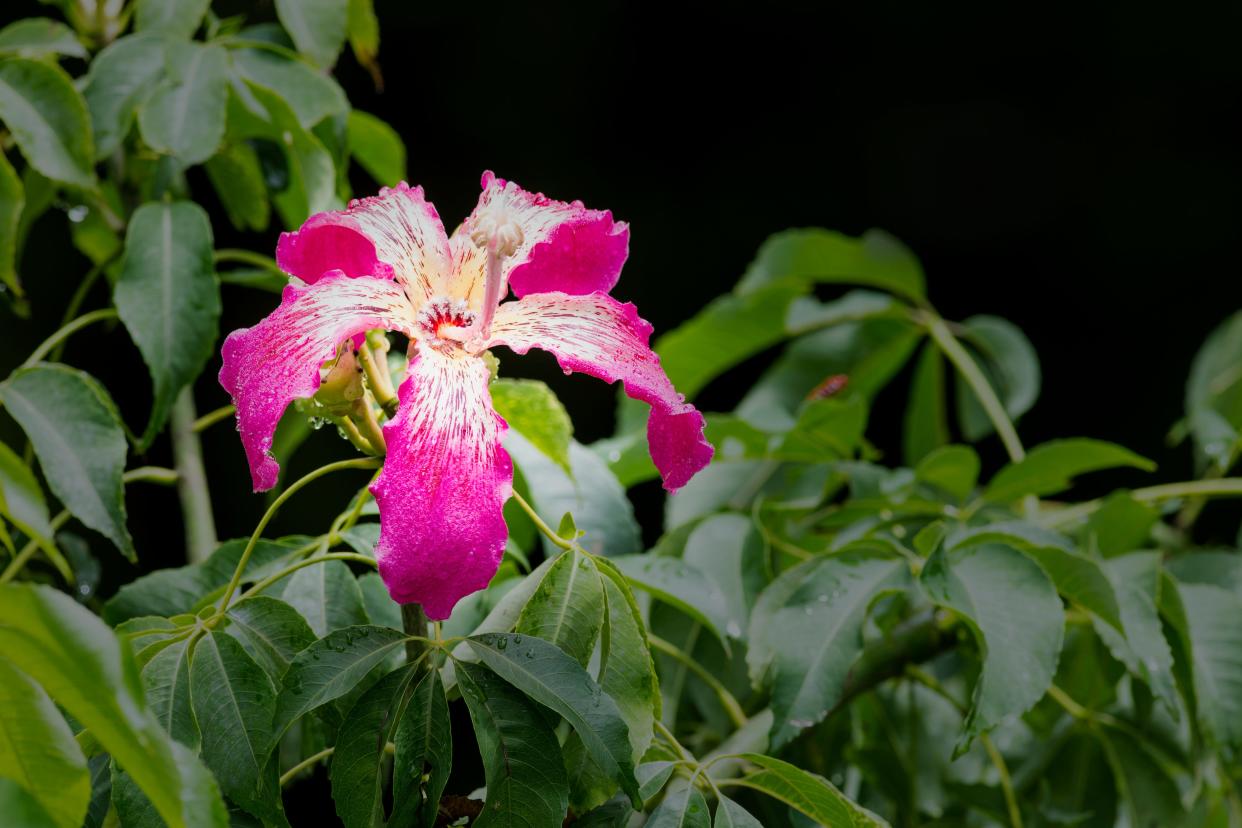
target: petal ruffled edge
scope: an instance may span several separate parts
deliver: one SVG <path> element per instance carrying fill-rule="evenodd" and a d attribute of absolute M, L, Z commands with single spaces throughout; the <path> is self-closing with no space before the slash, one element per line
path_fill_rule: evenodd
<path fill-rule="evenodd" d="M 431 349 L 420 349 L 414 356 L 400 389 L 398 415 L 383 427 L 388 449 L 382 473 L 371 487 L 381 515 L 381 533 L 376 552 L 380 572 L 392 598 L 399 603 L 420 603 L 431 620 L 446 619 L 460 598 L 486 587 L 500 566 L 508 535 L 502 508 L 512 492 L 513 465 L 500 440 L 508 425 L 493 409 L 488 388 L 489 370 L 481 358 L 448 356 Z"/>
<path fill-rule="evenodd" d="M 524 190 L 514 182 L 499 178 L 488 170 L 482 176 L 479 202 L 470 217 L 454 235 L 472 230 L 482 221 L 513 221 L 521 231 L 522 241 L 502 265 L 508 284 L 517 296 L 555 291 L 576 295 L 610 291 L 615 285 L 628 254 L 629 228 L 625 222 L 615 221 L 610 211 L 587 209 L 581 201 L 563 202 Z M 459 268 L 481 269 L 485 256 L 458 255 Z M 476 281 L 479 275 L 470 273 L 469 278 Z"/>
<path fill-rule="evenodd" d="M 277 248 L 277 263 L 282 269 L 308 283 L 315 283 L 328 271 L 339 270 L 351 277 L 370 276 L 396 280 L 410 289 L 414 299 L 429 299 L 443 292 L 452 274 L 447 236 L 436 208 L 425 198 L 422 188 L 400 182 L 396 187 L 381 189 L 378 195 L 352 200 L 346 210 L 323 212 L 311 216 L 298 231 L 282 233 Z"/>
<path fill-rule="evenodd" d="M 648 344 L 652 326 L 638 316 L 636 308 L 600 293 L 574 297 L 560 292 L 534 294 L 499 306 L 493 326 L 490 345 L 504 345 L 523 355 L 533 346 L 553 353 L 563 370 L 585 373 L 610 382 L 621 381 L 627 395 L 651 404 L 652 408 L 648 423 L 649 450 L 667 490 L 675 492 L 711 461 L 715 449 L 703 438 L 704 417 L 676 391 Z"/>
<path fill-rule="evenodd" d="M 278 482 L 279 464 L 269 453 L 276 427 L 285 409 L 293 400 L 313 396 L 320 384 L 320 366 L 334 355 L 339 344 L 371 328 L 384 328 L 412 335 L 415 323 L 412 306 L 400 286 L 390 281 L 368 277 L 351 278 L 338 271 L 321 274 L 322 278 L 310 286 L 290 285 L 284 289 L 280 306 L 254 327 L 236 330 L 225 339 L 222 348 L 223 361 L 218 380 L 235 402 L 237 426 L 250 466 L 255 492 L 270 489 Z"/>

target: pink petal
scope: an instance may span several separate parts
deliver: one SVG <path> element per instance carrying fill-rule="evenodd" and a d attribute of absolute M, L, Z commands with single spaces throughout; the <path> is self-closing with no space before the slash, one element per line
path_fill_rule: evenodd
<path fill-rule="evenodd" d="M 497 178 L 489 171 L 482 176 L 483 191 L 472 215 L 454 236 L 465 235 L 461 247 L 467 247 L 468 231 L 481 215 L 503 216 L 518 224 L 524 240 L 503 263 L 509 284 L 518 296 L 553 291 L 576 295 L 611 291 L 628 255 L 629 229 L 625 223 L 614 221 L 610 212 L 586 209 L 580 201 L 566 203 L 524 190 L 514 183 Z M 461 265 L 471 270 L 471 278 L 478 279 L 484 257 L 473 253 Z"/>
<path fill-rule="evenodd" d="M 626 394 L 653 406 L 648 424 L 649 450 L 668 490 L 674 492 L 711 461 L 713 449 L 703 437 L 704 418 L 677 393 L 661 367 L 658 356 L 647 346 L 652 327 L 638 316 L 634 305 L 617 301 L 601 293 L 575 297 L 561 293 L 538 293 L 499 306 L 493 325 L 490 345 L 503 344 L 524 355 L 532 346 L 553 352 L 563 370 L 587 373 L 610 382 L 622 380 Z"/>
<path fill-rule="evenodd" d="M 281 268 L 308 283 L 315 283 L 326 272 L 339 269 L 351 277 L 372 276 L 396 280 L 410 289 L 412 299 L 419 302 L 445 293 L 451 276 L 450 257 L 446 233 L 436 210 L 425 198 L 421 187 L 411 187 L 402 182 L 393 188 L 383 188 L 378 195 L 351 201 L 348 210 L 318 213 L 310 217 L 296 233 L 282 233 L 277 248 L 277 262 Z"/>
<path fill-rule="evenodd" d="M 480 357 L 447 356 L 432 348 L 419 348 L 400 390 L 397 418 L 383 426 L 388 450 L 383 471 L 371 488 L 379 507 L 382 529 L 377 551 L 380 572 L 395 602 L 422 604 L 430 619 L 446 619 L 459 599 L 487 586 L 501 562 L 508 535 L 501 508 L 512 492 L 513 465 L 499 439 L 508 426 L 493 410 L 488 386 L 489 370 Z"/>
<path fill-rule="evenodd" d="M 350 278 L 340 271 L 325 273 L 313 286 L 286 286 L 280 306 L 256 326 L 232 332 L 222 346 L 223 365 L 218 376 L 221 383 L 233 399 L 237 409 L 237 420 L 256 492 L 272 488 L 277 481 L 279 466 L 269 453 L 277 423 L 291 400 L 313 396 L 320 384 L 320 365 L 335 354 L 338 344 L 373 327 L 398 330 L 412 336 L 415 323 L 413 308 L 401 287 L 390 281 L 368 277 Z"/>

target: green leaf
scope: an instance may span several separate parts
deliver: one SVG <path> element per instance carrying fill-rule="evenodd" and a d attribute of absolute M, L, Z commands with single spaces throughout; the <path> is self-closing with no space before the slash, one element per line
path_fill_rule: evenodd
<path fill-rule="evenodd" d="M 1121 803 L 1128 815 L 1128 824 L 1157 826 L 1188 825 L 1178 786 L 1165 767 L 1155 759 L 1143 744 L 1125 731 L 1109 728 L 1095 729 L 1113 773 Z"/>
<path fill-rule="evenodd" d="M 631 585 L 671 605 L 695 620 L 720 641 L 725 650 L 729 648 L 725 633 L 731 629 L 740 635 L 736 622 L 731 623 L 724 593 L 709 575 L 682 560 L 662 555 L 641 554 L 615 557 L 610 561 L 622 572 Z"/>
<path fill-rule="evenodd" d="M 235 638 L 213 631 L 201 637 L 195 646 L 190 666 L 190 688 L 192 705 L 197 722 L 203 723 L 201 756 L 228 797 L 256 815 L 264 818 L 282 811 L 274 764 L 265 772 L 273 741 L 272 722 L 277 697 L 269 678 Z"/>
<path fill-rule="evenodd" d="M 383 795 L 385 746 L 392 738 L 408 702 L 406 690 L 412 675 L 409 669 L 399 669 L 387 675 L 362 695 L 345 716 L 338 732 L 330 767 L 330 781 L 337 812 L 346 828 L 369 828 L 383 823 Z"/>
<path fill-rule="evenodd" d="M 498 825 L 560 825 L 564 819 L 568 806 L 568 787 L 556 735 L 538 709 L 520 693 L 490 672 L 478 666 L 459 661 L 457 668 L 459 683 L 473 723 L 480 753 L 484 760 L 487 797 L 482 813 L 474 823 L 481 828 Z"/>
<path fill-rule="evenodd" d="M 501 379 L 492 383 L 490 387 L 494 407 L 513 429 L 520 433 L 533 446 L 558 465 L 568 474 L 572 475 L 569 453 L 573 430 L 569 415 L 546 383 L 534 380 L 513 380 Z"/>
<path fill-rule="evenodd" d="M 726 622 L 723 630 L 731 639 L 745 638 L 751 606 L 768 579 L 766 554 L 763 538 L 750 518 L 736 513 L 725 513 L 711 516 L 693 526 L 686 538 L 681 555 L 686 564 L 707 574 L 723 593 Z"/>
<path fill-rule="evenodd" d="M 852 396 L 846 399 L 827 399 L 811 401 L 802 409 L 794 426 L 786 435 L 774 454 L 777 458 L 796 461 L 815 462 L 851 457 L 862 439 L 867 420 L 867 408 L 865 400 L 859 396 Z"/>
<path fill-rule="evenodd" d="M 222 47 L 191 42 L 170 42 L 166 50 L 166 77 L 142 106 L 138 116 L 139 125 L 144 141 L 158 152 L 173 156 L 184 165 L 189 166 L 204 162 L 214 154 L 222 143 L 225 131 L 228 94 L 228 54 Z"/>
<path fill-rule="evenodd" d="M 1164 702 L 1171 711 L 1177 710 L 1176 689 L 1173 676 L 1173 656 L 1160 621 L 1157 604 L 1161 568 L 1159 552 L 1141 552 L 1114 558 L 1105 562 L 1105 572 L 1111 581 L 1119 607 L 1124 636 L 1119 635 L 1111 628 L 1099 623 L 1094 624 L 1096 631 L 1115 657 L 1127 666 L 1131 673 L 1146 682 L 1156 697 Z"/>
<path fill-rule="evenodd" d="M 378 55 L 380 43 L 379 23 L 373 5 L 373 0 L 348 0 L 348 39 L 356 60 L 370 72 L 378 89 L 382 87 L 382 81 L 376 59 Z M 380 182 L 390 186 L 394 182 Z"/>
<path fill-rule="evenodd" d="M 90 799 L 90 779 L 85 758 L 63 716 L 40 686 L 5 660 L 0 657 L 0 777 L 16 780 L 32 795 L 47 813 L 52 823 L 63 828 L 78 828 L 84 819 Z"/>
<path fill-rule="evenodd" d="M 234 604 L 226 613 L 227 625 L 223 630 L 236 639 L 251 657 L 274 682 L 279 682 L 295 656 L 315 641 L 315 636 L 305 620 L 293 607 L 283 601 L 263 595 L 258 595 Z"/>
<path fill-rule="evenodd" d="M 1242 357 L 1242 311 L 1230 316 L 1210 334 L 1194 358 L 1185 391 L 1185 410 L 1197 453 L 1202 462 L 1210 461 L 1222 471 L 1232 465 L 1239 447 L 1239 431 L 1242 427 L 1242 375 L 1236 370 Z"/>
<path fill-rule="evenodd" d="M 1195 702 L 1201 727 L 1212 743 L 1237 749 L 1242 745 L 1242 629 L 1236 621 L 1242 617 L 1242 596 L 1216 585 L 1175 582 L 1185 618 L 1175 620 L 1184 648 L 1191 660 Z"/>
<path fill-rule="evenodd" d="M 976 485 L 981 464 L 977 453 L 970 446 L 951 445 L 940 447 L 929 452 L 919 461 L 914 470 L 916 479 L 922 482 L 938 488 L 960 500 L 964 499 L 970 495 Z"/>
<path fill-rule="evenodd" d="M 126 438 L 113 404 L 102 387 L 86 373 L 60 365 L 39 364 L 16 371 L 0 386 L 0 399 L 30 439 L 52 493 L 84 524 L 109 538 L 131 561 L 137 559 L 127 527 L 122 476 L 127 452 Z"/>
<path fill-rule="evenodd" d="M 0 443 L 0 513 L 25 534 L 46 547 L 52 544 L 53 535 L 43 494 L 33 473 L 7 445 Z"/>
<path fill-rule="evenodd" d="M 791 591 L 789 582 L 780 583 L 769 600 L 760 599 L 752 616 L 752 632 L 747 657 L 754 673 L 762 672 L 757 665 L 770 664 L 771 704 L 774 715 L 770 738 L 772 746 L 781 747 L 801 731 L 822 721 L 839 700 L 851 668 L 862 651 L 862 629 L 868 609 L 878 596 L 905 588 L 909 582 L 909 567 L 904 559 L 846 555 L 812 560 L 801 566 L 796 585 Z"/>
<path fill-rule="evenodd" d="M 1033 448 L 1023 460 L 1004 467 L 993 477 L 984 491 L 984 498 L 991 502 L 1009 502 L 1029 495 L 1044 496 L 1064 491 L 1072 486 L 1072 477 L 1088 472 L 1119 467 L 1130 467 L 1150 471 L 1155 469 L 1154 463 L 1115 444 L 1086 438 L 1076 438 L 1052 441 Z"/>
<path fill-rule="evenodd" d="M 659 805 L 650 815 L 646 823 L 647 828 L 711 828 L 711 815 L 705 799 L 695 787 L 686 787 L 680 790 L 667 794 Z"/>
<path fill-rule="evenodd" d="M 393 808 L 388 824 L 432 828 L 436 820 L 439 802 L 450 775 L 453 751 L 449 708 L 439 670 L 427 670 L 416 686 L 397 727 L 394 739 L 395 751 L 393 774 Z"/>
<path fill-rule="evenodd" d="M 1044 695 L 1055 673 L 1064 633 L 1063 606 L 1050 579 L 1039 566 L 1014 549 L 1002 545 L 984 544 L 947 553 L 943 547 L 932 555 L 922 571 L 922 584 L 932 601 L 960 615 L 974 633 L 982 655 L 983 667 L 974 689 L 972 704 L 954 754 L 963 753 L 977 734 L 986 732 L 1007 718 L 1025 712 Z"/>
<path fill-rule="evenodd" d="M 925 298 L 924 276 L 918 261 L 900 241 L 880 230 L 869 230 L 857 239 L 829 230 L 811 228 L 784 231 L 768 237 L 735 290 L 741 294 L 748 294 L 774 282 L 789 281 L 804 283 L 856 284 L 882 289 L 918 302 Z"/>
<path fill-rule="evenodd" d="M 144 451 L 163 428 L 177 394 L 195 379 L 214 351 L 221 308 L 219 285 L 214 272 L 212 231 L 207 213 L 194 202 L 148 203 L 138 208 L 130 219 L 126 237 L 125 255 L 113 295 L 118 314 L 141 352 L 149 370 L 154 387 L 152 413 L 137 450 Z"/>
<path fill-rule="evenodd" d="M 184 40 L 190 39 L 198 29 L 202 20 L 210 5 L 210 0 L 137 0 L 135 14 L 135 29 L 169 35 Z"/>
<path fill-rule="evenodd" d="M 278 94 L 258 85 L 246 84 L 241 90 L 235 87 L 229 114 L 230 126 L 244 107 L 251 121 L 246 128 L 239 128 L 238 138 L 263 138 L 279 145 L 285 155 L 289 175 L 287 186 L 272 194 L 272 200 L 287 227 L 299 227 L 311 213 L 332 209 L 338 205 L 336 194 L 336 170 L 332 156 L 316 136 L 301 126 L 294 111 Z"/>
<path fill-rule="evenodd" d="M 334 64 L 347 36 L 348 13 L 348 0 L 276 0 L 277 16 L 299 50 L 319 66 L 327 67 Z"/>
<path fill-rule="evenodd" d="M 529 485 L 533 505 L 542 515 L 558 517 L 567 512 L 572 513 L 577 527 L 584 533 L 579 542 L 586 551 L 611 557 L 636 552 L 641 548 L 641 538 L 631 505 L 623 489 L 602 460 L 589 449 L 575 442 L 570 442 L 569 455 L 572 477 L 521 434 L 510 431 L 504 444 Z M 544 547 L 546 554 L 554 555 L 558 549 L 545 538 Z"/>
<path fill-rule="evenodd" d="M 92 61 L 83 92 L 95 134 L 95 158 L 102 159 L 111 156 L 119 147 L 131 128 L 137 107 L 145 100 L 164 72 L 165 64 L 165 42 L 162 36 L 150 34 L 139 34 L 122 37 L 104 48 Z"/>
<path fill-rule="evenodd" d="M 398 133 L 389 125 L 375 116 L 358 110 L 351 110 L 348 117 L 347 130 L 349 152 L 354 159 L 375 181 L 385 186 L 393 186 L 406 178 L 406 149 Z"/>
<path fill-rule="evenodd" d="M 535 701 L 555 711 L 567 720 L 581 738 L 590 755 L 603 771 L 620 784 L 636 807 L 640 807 L 627 726 L 616 704 L 575 660 L 553 645 L 536 638 L 514 634 L 489 633 L 468 638 L 467 642 L 484 663 L 501 677 Z"/>
<path fill-rule="evenodd" d="M 923 349 L 916 366 L 904 420 L 903 441 L 903 455 L 907 465 L 913 466 L 935 450 L 946 445 L 951 440 L 949 430 L 944 359 L 938 347 L 929 342 Z"/>
<path fill-rule="evenodd" d="M 884 820 L 851 801 L 826 779 L 778 759 L 754 753 L 745 753 L 738 756 L 761 768 L 737 780 L 733 784 L 759 791 L 773 797 L 808 817 L 826 826 L 888 826 Z"/>
<path fill-rule="evenodd" d="M 295 720 L 315 708 L 347 694 L 376 667 L 385 662 L 394 651 L 404 647 L 407 637 L 400 631 L 374 626 L 356 626 L 334 631 L 309 646 L 295 656 L 283 680 L 283 686 L 277 698 L 272 736 L 277 740 Z"/>
<path fill-rule="evenodd" d="M 17 273 L 18 255 L 18 243 L 20 222 L 25 203 L 25 194 L 21 180 L 4 153 L 0 152 L 0 289 L 7 288 L 19 301 L 24 295 Z"/>
<path fill-rule="evenodd" d="M 233 68 L 239 76 L 253 84 L 264 87 L 282 98 L 289 106 L 302 127 L 308 129 L 326 118 L 345 112 L 349 107 L 344 91 L 332 78 L 300 60 L 296 60 L 268 49 L 238 49 L 231 52 Z"/>
<path fill-rule="evenodd" d="M 270 221 L 270 208 L 266 186 L 257 153 L 251 145 L 245 141 L 227 144 L 206 163 L 206 171 L 232 225 L 239 230 L 251 230 L 260 231 L 266 229 Z M 267 270 L 257 269 L 252 271 L 264 279 L 275 280 L 276 286 L 282 289 L 287 280 Z M 235 273 L 232 283 L 237 283 Z"/>
<path fill-rule="evenodd" d="M 144 702 L 138 672 L 129 652 L 100 620 L 68 596 L 45 587 L 9 584 L 0 586 L 0 650 L 8 661 L 40 683 L 50 696 L 89 731 L 94 740 L 134 777 L 170 828 L 223 828 L 228 821 L 214 779 L 191 753 L 169 739 Z"/>
<path fill-rule="evenodd" d="M 752 815 L 740 805 L 728 797 L 723 796 L 719 799 L 713 823 L 713 828 L 763 828 L 762 824 Z"/>
<path fill-rule="evenodd" d="M 24 828 L 59 828 L 63 824 L 57 822 L 36 799 L 16 782 L 8 778 L 0 778 L 0 812 L 10 824 Z"/>
<path fill-rule="evenodd" d="M 315 635 L 321 638 L 334 631 L 353 626 L 367 624 L 368 620 L 357 581 L 344 562 L 334 560 L 301 568 L 290 577 L 282 595 L 283 600 L 295 609 L 306 621 Z"/>
<path fill-rule="evenodd" d="M 1008 521 L 985 525 L 953 534 L 946 546 L 949 550 L 962 549 L 985 543 L 1005 543 L 1023 552 L 1043 568 L 1062 595 L 1076 602 L 1119 632 L 1123 629 L 1120 610 L 1113 586 L 1100 561 L 1082 554 L 1064 537 L 1036 525 L 1018 521 Z"/>
<path fill-rule="evenodd" d="M 199 727 L 194 717 L 190 688 L 191 667 L 190 658 L 193 646 L 190 636 L 187 635 L 161 649 L 142 666 L 141 677 L 147 701 L 159 722 L 174 740 L 188 747 L 197 748 L 200 743 Z M 214 723 L 208 722 L 208 728 L 216 727 Z"/>
<path fill-rule="evenodd" d="M 537 637 L 555 644 L 585 667 L 589 662 L 603 623 L 604 605 L 604 591 L 599 572 L 589 556 L 577 549 L 563 551 L 543 577 L 536 591 L 524 606 L 517 622 L 516 632 Z"/>
<path fill-rule="evenodd" d="M 88 191 L 96 186 L 93 166 L 94 152 L 90 119 L 83 98 L 74 87 L 71 78 L 57 65 L 33 59 L 12 57 L 0 59 L 0 118 L 9 129 L 23 155 L 34 169 L 52 180 Z"/>
<path fill-rule="evenodd" d="M 1159 519 L 1159 513 L 1153 506 L 1137 501 L 1127 492 L 1121 491 L 1109 495 L 1104 501 L 1103 505 L 1089 516 L 1085 531 L 1088 547 L 1097 551 L 1104 557 L 1123 555 L 1145 546 L 1152 528 Z"/>
<path fill-rule="evenodd" d="M 1020 329 L 1004 319 L 990 316 L 975 316 L 961 323 L 964 330 L 963 342 L 972 352 L 1010 417 L 1015 420 L 1030 409 L 1038 398 L 1041 382 L 1040 366 L 1036 352 Z M 969 386 L 959 378 L 956 384 L 958 421 L 963 433 L 969 441 L 977 441 L 992 433 L 993 425 Z"/>
<path fill-rule="evenodd" d="M 370 572 L 359 577 L 357 581 L 362 594 L 367 617 L 372 624 L 398 629 L 402 627 L 400 605 L 393 601 L 378 572 Z"/>
<path fill-rule="evenodd" d="M 57 55 L 62 55 L 84 59 L 88 57 L 85 49 L 69 27 L 58 21 L 47 18 L 27 18 L 10 24 L 0 31 L 0 55 L 13 55 L 30 58 Z"/>

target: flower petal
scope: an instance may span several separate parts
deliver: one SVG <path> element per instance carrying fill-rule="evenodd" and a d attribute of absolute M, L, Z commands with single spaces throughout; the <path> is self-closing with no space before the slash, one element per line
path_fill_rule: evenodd
<path fill-rule="evenodd" d="M 400 390 L 397 417 L 384 426 L 387 455 L 381 475 L 371 487 L 381 514 L 381 533 L 377 551 L 380 572 L 394 601 L 420 604 L 432 620 L 446 619 L 459 599 L 487 586 L 501 562 L 508 534 L 501 510 L 512 491 L 513 465 L 499 439 L 508 426 L 493 410 L 488 386 L 489 370 L 481 358 L 447 356 L 431 348 L 422 348 L 415 354 Z"/>
<path fill-rule="evenodd" d="M 513 221 L 521 231 L 522 241 L 502 263 L 509 285 L 519 297 L 529 294 L 556 291 L 576 295 L 611 291 L 628 255 L 629 229 L 625 223 L 614 221 L 610 212 L 586 209 L 580 201 L 566 203 L 524 190 L 514 183 L 497 178 L 489 170 L 482 177 L 483 192 L 470 218 L 454 235 L 466 234 L 460 246 L 465 247 L 469 241 L 468 232 L 481 221 Z M 466 256 L 459 266 L 469 270 L 471 279 L 478 279 L 485 259 L 482 255 Z"/>
<path fill-rule="evenodd" d="M 446 233 L 436 210 L 425 198 L 421 187 L 411 187 L 402 182 L 393 188 L 383 188 L 378 195 L 351 201 L 348 210 L 318 213 L 310 217 L 296 233 L 282 233 L 277 249 L 277 262 L 281 268 L 308 283 L 315 283 L 326 271 L 341 270 L 351 277 L 368 276 L 394 279 L 408 288 L 412 299 L 419 302 L 443 294 L 451 277 L 450 257 Z"/>
<path fill-rule="evenodd" d="M 290 285 L 285 288 L 279 308 L 254 327 L 233 331 L 222 346 L 223 363 L 218 379 L 232 397 L 237 409 L 237 420 L 256 492 L 272 488 L 277 481 L 279 466 L 269 453 L 278 421 L 291 400 L 313 396 L 320 383 L 320 365 L 335 354 L 338 344 L 368 329 L 385 328 L 413 335 L 414 311 L 402 288 L 393 282 L 370 277 L 350 278 L 340 271 L 325 273 L 317 283 L 308 286 Z"/>
<path fill-rule="evenodd" d="M 703 437 L 704 418 L 678 394 L 662 369 L 658 356 L 647 346 L 652 327 L 638 316 L 635 307 L 600 293 L 576 297 L 561 293 L 538 293 L 499 306 L 488 345 L 502 344 L 521 354 L 534 347 L 553 352 L 563 370 L 581 372 L 612 382 L 621 380 L 628 395 L 653 406 L 647 427 L 650 452 L 669 492 L 677 490 L 710 461 L 714 450 Z"/>

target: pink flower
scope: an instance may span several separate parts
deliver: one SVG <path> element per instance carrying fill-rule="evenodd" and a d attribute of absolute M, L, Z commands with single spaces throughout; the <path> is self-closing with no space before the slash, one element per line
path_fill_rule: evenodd
<path fill-rule="evenodd" d="M 233 332 L 224 343 L 220 381 L 232 397 L 256 492 L 273 487 L 280 469 L 269 453 L 276 425 L 291 400 L 313 396 L 320 383 L 320 366 L 334 355 L 339 344 L 375 327 L 400 332 L 410 339 L 410 359 L 396 416 L 383 426 L 387 449 L 383 471 L 372 487 L 383 523 L 376 552 L 380 571 L 394 601 L 422 604 L 431 619 L 445 619 L 462 596 L 486 587 L 499 565 L 508 535 L 501 508 L 512 492 L 512 461 L 500 442 L 508 426 L 492 408 L 483 351 L 502 344 L 523 355 L 532 347 L 553 352 L 562 368 L 624 383 L 625 393 L 652 405 L 648 426 L 650 451 L 667 489 L 674 492 L 710 461 L 713 451 L 703 437 L 703 416 L 674 389 L 647 343 L 652 329 L 631 306 L 609 297 L 628 253 L 628 227 L 602 212 L 532 194 L 487 172 L 477 208 L 450 238 L 420 187 L 398 186 L 352 203 L 347 210 L 313 215 L 298 232 L 282 234 L 277 251 L 279 266 L 300 280 L 286 287 L 279 308 L 254 327 Z M 518 300 L 503 303 L 511 287 Z"/>

